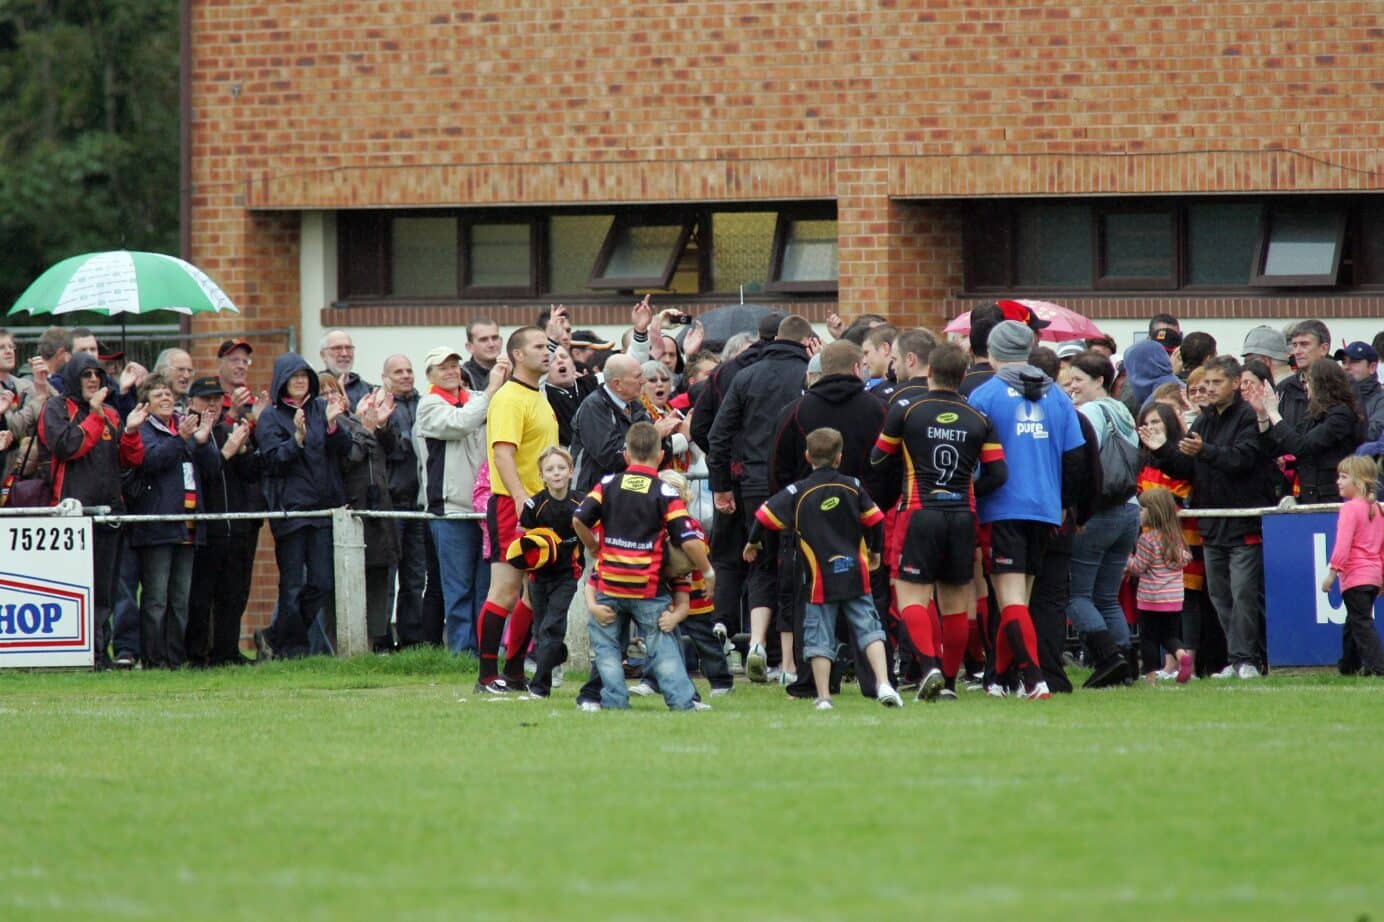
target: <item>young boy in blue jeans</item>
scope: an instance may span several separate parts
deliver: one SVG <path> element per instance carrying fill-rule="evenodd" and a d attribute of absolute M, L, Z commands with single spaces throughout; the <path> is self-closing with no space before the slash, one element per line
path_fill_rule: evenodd
<path fill-rule="evenodd" d="M 632 621 L 640 627 L 648 657 L 645 668 L 655 678 L 670 710 L 692 710 L 694 689 L 686 670 L 671 611 L 672 601 L 662 577 L 665 533 L 670 544 L 681 547 L 696 567 L 712 578 L 706 546 L 676 489 L 660 481 L 656 469 L 662 455 L 662 438 L 651 423 L 632 424 L 625 437 L 626 471 L 607 476 L 594 486 L 573 516 L 573 528 L 595 561 L 596 597 L 589 624 L 593 658 L 602 682 L 601 708 L 628 708 L 629 696 L 622 664 L 621 621 Z M 599 540 L 592 531 L 599 523 L 603 528 Z"/>
<path fill-rule="evenodd" d="M 806 478 L 780 491 L 758 509 L 742 556 L 749 563 L 756 558 L 762 543 L 763 529 L 794 532 L 811 580 L 803 623 L 803 650 L 810 662 L 817 694 L 816 709 L 832 710 L 829 686 L 831 668 L 836 652 L 836 621 L 843 615 L 875 675 L 878 701 L 887 707 L 902 707 L 902 699 L 888 681 L 883 632 L 874 604 L 869 573 L 878 566 L 884 515 L 856 478 L 840 474 L 836 469 L 841 462 L 843 441 L 839 431 L 824 427 L 807 434 L 805 454 L 814 471 Z"/>

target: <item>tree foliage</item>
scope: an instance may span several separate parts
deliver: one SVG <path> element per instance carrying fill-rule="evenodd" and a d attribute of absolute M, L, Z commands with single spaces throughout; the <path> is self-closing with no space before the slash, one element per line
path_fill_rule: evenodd
<path fill-rule="evenodd" d="M 171 0 L 0 0 L 0 253 L 0 314 L 47 267 L 70 255 L 89 251 L 122 248 L 177 252 L 179 211 L 178 4 Z"/>

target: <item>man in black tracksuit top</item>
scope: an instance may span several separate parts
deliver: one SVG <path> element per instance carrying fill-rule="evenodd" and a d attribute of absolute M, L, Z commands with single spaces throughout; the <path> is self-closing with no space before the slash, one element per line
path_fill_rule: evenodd
<path fill-rule="evenodd" d="M 781 322 L 776 340 L 767 346 L 756 363 L 736 375 L 713 422 L 709 440 L 708 477 L 717 510 L 737 516 L 742 531 L 734 537 L 743 542 L 757 508 L 769 497 L 771 456 L 777 419 L 783 408 L 802 394 L 809 357 L 807 345 L 818 340 L 808 320 L 794 314 Z M 748 591 L 751 614 L 751 646 L 746 658 L 746 674 L 753 681 L 767 681 L 767 655 L 764 645 L 777 592 L 775 568 L 777 547 L 759 556 L 748 572 Z M 739 598 L 718 587 L 716 598 L 717 617 L 732 624 L 739 609 Z M 738 481 L 739 496 L 734 492 Z"/>
<path fill-rule="evenodd" d="M 822 377 L 800 398 L 783 409 L 777 425 L 771 467 L 771 490 L 776 492 L 808 476 L 812 470 L 804 455 L 807 434 L 819 428 L 834 428 L 843 434 L 843 457 L 838 469 L 842 475 L 859 478 L 870 497 L 883 509 L 888 510 L 898 497 L 898 484 L 870 465 L 870 451 L 885 419 L 885 404 L 866 388 L 859 375 L 862 352 L 853 342 L 843 339 L 825 346 L 821 354 Z M 793 634 L 794 662 L 801 662 L 803 600 L 800 568 L 794 565 L 798 551 L 791 540 L 780 543 L 781 596 L 778 614 L 780 631 Z M 871 574 L 872 591 L 882 624 L 889 610 L 887 575 L 880 569 Z M 857 650 L 856 672 L 863 696 L 874 697 L 872 672 Z M 814 693 L 811 677 L 806 670 L 798 670 L 798 682 L 788 690 L 793 697 L 811 697 Z M 888 661 L 892 679 L 892 641 Z"/>

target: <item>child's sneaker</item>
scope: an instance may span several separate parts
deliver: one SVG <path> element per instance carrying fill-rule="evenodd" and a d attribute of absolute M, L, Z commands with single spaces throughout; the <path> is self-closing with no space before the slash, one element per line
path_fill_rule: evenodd
<path fill-rule="evenodd" d="M 920 682 L 916 698 L 919 701 L 931 701 L 936 700 L 940 693 L 944 690 L 945 680 L 940 669 L 932 668 Z"/>
<path fill-rule="evenodd" d="M 884 706 L 890 708 L 897 708 L 903 706 L 903 701 L 901 697 L 895 689 L 887 683 L 883 683 L 878 688 L 876 697 L 878 702 Z"/>
<path fill-rule="evenodd" d="M 745 672 L 751 682 L 760 683 L 766 683 L 768 678 L 767 659 L 767 654 L 763 645 L 755 643 L 751 645 L 745 660 Z"/>
<path fill-rule="evenodd" d="M 834 706 L 829 698 L 817 698 L 815 701 L 814 708 L 819 711 L 829 711 L 834 709 Z"/>
<path fill-rule="evenodd" d="M 732 648 L 727 654 L 728 667 L 732 675 L 745 675 L 745 670 L 742 656 L 739 651 Z"/>
<path fill-rule="evenodd" d="M 602 710 L 601 704 L 597 701 L 585 700 L 577 700 L 577 706 L 578 710 L 584 712 L 598 712 Z"/>
<path fill-rule="evenodd" d="M 730 641 L 726 626 L 720 622 L 716 622 L 713 627 L 713 634 L 717 641 L 722 644 L 723 652 L 728 658 L 734 649 L 734 644 Z"/>
<path fill-rule="evenodd" d="M 1004 698 L 1008 696 L 1008 690 L 1003 684 L 996 682 L 985 686 L 985 692 L 987 696 L 994 698 Z"/>
<path fill-rule="evenodd" d="M 640 680 L 638 683 L 628 688 L 629 694 L 641 697 L 647 697 L 652 696 L 655 692 L 652 686 L 645 680 Z"/>
<path fill-rule="evenodd" d="M 695 711 L 711 711 L 713 706 L 708 703 L 698 700 L 694 700 L 692 710 Z"/>

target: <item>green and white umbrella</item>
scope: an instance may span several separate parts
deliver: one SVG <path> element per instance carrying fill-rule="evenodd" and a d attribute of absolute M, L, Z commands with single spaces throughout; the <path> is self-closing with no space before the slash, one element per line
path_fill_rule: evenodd
<path fill-rule="evenodd" d="M 88 311 L 110 316 L 147 313 L 164 310 L 187 314 L 238 310 L 222 290 L 202 271 L 188 262 L 165 254 L 120 250 L 84 254 L 66 259 L 46 270 L 18 299 L 8 313 L 59 314 Z"/>

